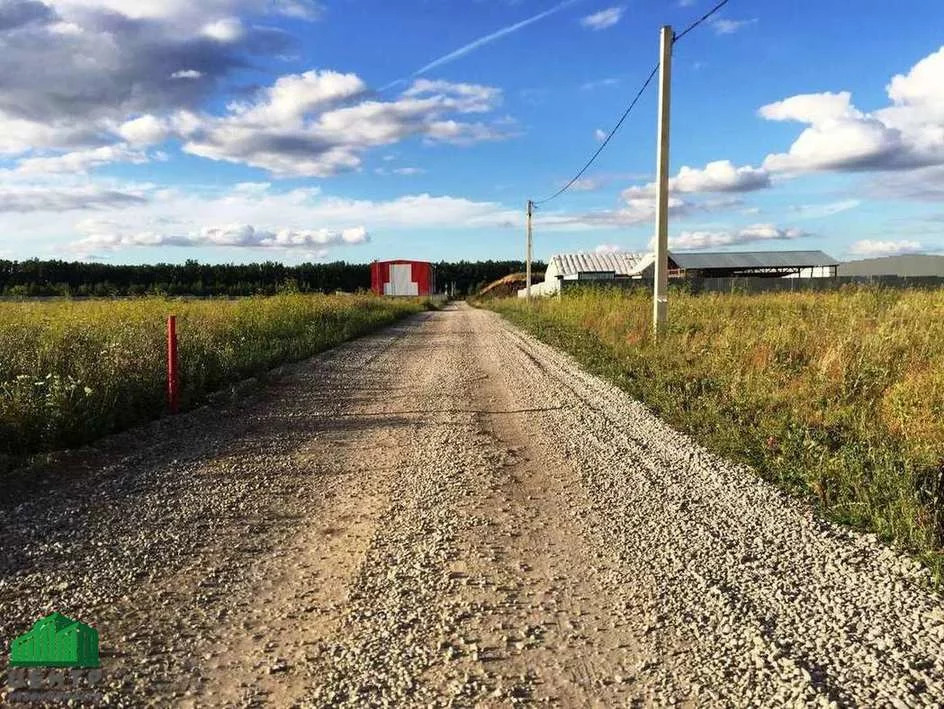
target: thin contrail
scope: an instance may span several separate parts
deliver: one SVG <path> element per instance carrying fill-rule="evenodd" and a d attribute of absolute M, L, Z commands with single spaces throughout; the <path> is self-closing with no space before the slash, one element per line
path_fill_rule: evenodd
<path fill-rule="evenodd" d="M 505 27 L 471 42 L 458 49 L 436 59 L 412 73 L 409 77 L 415 77 L 423 74 L 434 68 L 438 67 L 472 52 L 479 48 L 553 14 L 558 12 L 568 6 L 581 0 L 564 0 L 553 7 L 529 18 Z M 381 88 L 380 92 L 386 90 L 396 85 L 405 83 L 406 79 L 402 78 L 394 81 Z"/>

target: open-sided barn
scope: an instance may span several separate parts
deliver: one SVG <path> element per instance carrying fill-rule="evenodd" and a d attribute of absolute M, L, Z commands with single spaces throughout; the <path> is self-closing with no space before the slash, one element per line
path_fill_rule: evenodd
<path fill-rule="evenodd" d="M 794 276 L 835 276 L 839 262 L 821 251 L 774 251 L 768 252 L 668 252 L 669 278 L 716 278 L 742 276 L 774 278 Z M 618 252 L 614 253 L 576 253 L 555 255 L 550 260 L 543 281 L 532 285 L 532 295 L 550 295 L 558 293 L 566 282 L 619 280 L 653 278 L 655 258 L 653 253 Z M 526 296 L 526 289 L 518 290 L 519 297 Z"/>
<path fill-rule="evenodd" d="M 689 277 L 710 278 L 733 277 L 775 277 L 812 275 L 835 275 L 839 262 L 821 251 L 759 251 L 755 252 L 669 252 L 669 277 Z"/>

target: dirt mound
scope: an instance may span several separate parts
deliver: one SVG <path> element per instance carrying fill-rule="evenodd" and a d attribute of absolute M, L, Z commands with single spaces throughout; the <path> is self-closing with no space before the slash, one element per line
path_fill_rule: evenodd
<path fill-rule="evenodd" d="M 481 289 L 477 295 L 481 298 L 508 297 L 514 296 L 518 291 L 526 286 L 526 273 L 522 272 L 510 274 L 491 283 Z M 532 273 L 532 285 L 542 281 L 544 277 L 544 273 Z"/>

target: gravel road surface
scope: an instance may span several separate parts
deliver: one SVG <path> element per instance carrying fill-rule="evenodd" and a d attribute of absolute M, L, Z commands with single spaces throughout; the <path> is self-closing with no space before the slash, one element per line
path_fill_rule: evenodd
<path fill-rule="evenodd" d="M 125 706 L 447 706 L 549 703 L 561 706 L 684 705 L 941 706 L 944 701 L 944 602 L 925 587 L 922 569 L 869 537 L 831 526 L 744 469 L 712 456 L 612 386 L 582 372 L 572 360 L 516 330 L 494 314 L 461 305 L 422 315 L 293 367 L 264 388 L 61 455 L 32 493 L 0 488 L 0 637 L 6 642 L 53 609 L 91 624 L 100 632 L 103 670 L 102 704 Z"/>

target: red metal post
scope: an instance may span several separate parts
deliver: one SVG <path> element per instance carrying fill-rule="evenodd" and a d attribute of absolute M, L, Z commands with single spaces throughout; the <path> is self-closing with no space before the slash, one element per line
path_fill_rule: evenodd
<path fill-rule="evenodd" d="M 179 407 L 179 382 L 178 359 L 178 346 L 176 330 L 176 315 L 169 315 L 167 322 L 167 393 L 169 410 L 173 414 L 178 413 Z"/>

